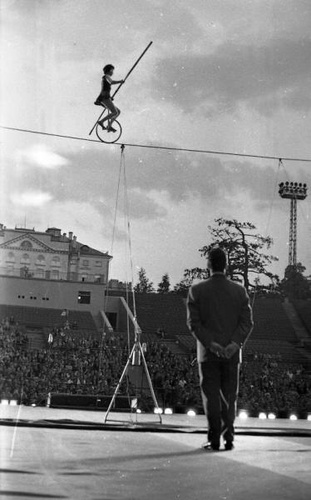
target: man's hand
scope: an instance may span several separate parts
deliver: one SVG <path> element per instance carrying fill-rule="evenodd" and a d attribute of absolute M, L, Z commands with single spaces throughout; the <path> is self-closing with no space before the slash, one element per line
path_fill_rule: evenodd
<path fill-rule="evenodd" d="M 225 351 L 223 347 L 219 344 L 216 342 L 212 341 L 209 348 L 211 352 L 215 354 L 219 357 L 225 357 Z"/>
<path fill-rule="evenodd" d="M 230 359 L 239 349 L 239 345 L 234 342 L 230 342 L 232 343 L 228 344 L 224 350 L 224 356 L 228 359 Z"/>

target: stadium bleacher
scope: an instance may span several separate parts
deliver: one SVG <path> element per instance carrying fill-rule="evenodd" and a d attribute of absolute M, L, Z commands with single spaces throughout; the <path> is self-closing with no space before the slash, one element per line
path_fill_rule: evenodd
<path fill-rule="evenodd" d="M 248 342 L 245 347 L 245 354 L 250 354 L 256 352 L 261 352 L 274 355 L 279 353 L 285 361 L 300 362 L 305 361 L 297 349 L 298 341 L 295 331 L 288 318 L 283 308 L 281 299 L 260 298 L 255 300 L 253 306 L 254 328 Z"/>
<path fill-rule="evenodd" d="M 189 334 L 186 324 L 186 316 L 185 301 L 180 295 L 174 294 L 165 294 L 150 293 L 146 294 L 136 294 L 136 304 L 138 321 L 143 332 L 149 334 L 157 334 L 158 330 L 163 330 L 166 337 L 173 338 L 177 335 L 184 334 Z"/>
<path fill-rule="evenodd" d="M 32 307 L 18 306 L 0 305 L 0 317 L 4 318 L 7 317 L 14 317 L 15 321 L 27 328 L 46 327 L 52 328 L 59 327 L 64 324 L 65 319 L 62 315 L 63 309 L 38 308 Z M 76 323 L 79 330 L 96 331 L 96 325 L 90 312 L 86 311 L 81 311 L 71 310 L 68 317 L 69 323 Z"/>
<path fill-rule="evenodd" d="M 264 298 L 255 299 L 253 306 L 254 328 L 251 337 L 252 340 L 263 339 L 292 342 L 297 342 L 297 338 L 294 330 L 282 306 L 282 301 L 278 299 Z"/>
<path fill-rule="evenodd" d="M 186 334 L 188 335 L 178 335 L 176 336 L 181 345 L 183 345 L 188 351 L 188 352 L 192 353 L 196 352 L 196 342 L 194 338 L 190 335 Z"/>
<path fill-rule="evenodd" d="M 5 318 L 14 318 L 14 322 L 16 322 L 20 325 L 20 329 L 26 334 L 29 340 L 28 345 L 28 349 L 32 350 L 45 349 L 48 345 L 48 337 L 50 332 L 55 328 L 63 328 L 67 317 L 62 315 L 63 309 L 36 308 L 32 307 L 0 305 L 0 317 Z M 70 310 L 68 317 L 68 321 L 76 337 L 81 336 L 97 336 L 97 328 L 91 313 L 87 311 L 80 311 Z"/>
<path fill-rule="evenodd" d="M 105 337 L 103 344 L 86 330 L 55 328 L 54 318 L 60 326 L 64 320 L 60 309 L 55 316 L 44 317 L 45 325 L 50 321 L 51 327 L 42 326 L 42 315 L 36 316 L 37 326 L 33 322 L 32 310 L 2 308 L 3 317 L 0 326 L 1 332 L 0 341 L 5 362 L 0 367 L 0 399 L 21 401 L 25 404 L 45 404 L 48 392 L 81 395 L 112 394 L 125 365 L 128 354 L 125 332 L 112 333 Z M 239 405 L 251 412 L 266 411 L 281 411 L 287 413 L 294 410 L 305 417 L 311 410 L 309 397 L 311 374 L 302 363 L 295 342 L 295 334 L 280 302 L 275 303 L 269 299 L 259 299 L 254 307 L 255 324 L 258 319 L 254 332 L 246 346 L 244 362 L 242 366 Z M 192 362 L 195 357 L 195 342 L 185 326 L 180 323 L 187 320 L 184 300 L 179 296 L 168 295 L 164 297 L 151 295 L 138 298 L 138 320 L 144 319 L 144 326 L 150 333 L 143 333 L 141 341 L 147 343 L 146 359 L 155 391 L 162 405 L 171 407 L 178 411 L 183 411 L 190 405 L 200 410 L 201 404 L 197 366 Z M 53 342 L 49 345 L 34 347 L 22 333 L 27 331 L 33 334 L 42 331 L 46 337 L 50 329 L 53 334 Z M 124 383 L 121 389 L 121 394 L 126 394 L 128 384 Z M 278 320 L 283 327 L 276 336 Z M 139 314 L 143 304 L 145 316 Z M 271 321 L 266 323 L 265 310 Z M 25 327 L 21 325 L 21 320 L 26 320 Z M 162 307 L 167 307 L 168 317 Z M 137 395 L 137 389 L 133 385 L 132 389 Z M 160 317 L 166 321 L 158 323 Z M 184 350 L 188 355 L 181 356 Z M 87 339 L 82 333 L 89 334 Z"/>
<path fill-rule="evenodd" d="M 186 323 L 186 310 L 185 299 L 180 295 L 171 293 L 167 294 L 147 293 L 149 294 L 136 294 L 136 305 L 138 321 L 143 333 L 140 341 L 149 343 L 161 342 L 174 347 L 174 353 L 195 353 L 195 342 L 188 330 Z M 304 362 L 301 348 L 298 350 L 298 340 L 294 330 L 282 306 L 280 299 L 258 298 L 253 303 L 254 328 L 245 349 L 245 353 L 262 352 L 269 354 L 281 354 L 285 361 Z M 0 305 L 0 317 L 13 317 L 20 325 L 24 325 L 26 332 L 31 340 L 29 345 L 34 348 L 39 347 L 40 342 L 39 335 L 42 334 L 41 348 L 45 345 L 49 329 L 62 326 L 66 318 L 62 315 L 63 309 L 34 308 L 30 307 Z M 95 334 L 98 332 L 93 318 L 90 312 L 72 310 L 69 314 L 69 322 L 77 324 L 74 330 L 76 336 Z M 296 301 L 294 305 L 309 332 L 311 332 L 311 309 L 308 301 Z"/>
<path fill-rule="evenodd" d="M 297 313 L 301 320 L 306 330 L 310 336 L 311 339 L 311 301 L 309 300 L 295 300 L 293 301 L 292 301 Z"/>
<path fill-rule="evenodd" d="M 256 298 L 253 302 L 254 329 L 245 347 L 245 354 L 250 354 L 254 352 L 261 352 L 274 355 L 280 354 L 285 361 L 300 362 L 311 365 L 302 354 L 302 350 L 298 348 L 299 340 L 291 323 L 283 308 L 281 299 L 275 298 Z M 138 322 L 142 329 L 144 341 L 160 342 L 161 338 L 157 332 L 164 330 L 164 337 L 172 341 L 177 340 L 182 348 L 193 354 L 195 348 L 195 342 L 186 325 L 186 308 L 185 299 L 180 295 L 171 293 L 165 294 L 148 293 L 148 294 L 136 294 L 136 303 Z M 310 330 L 311 328 L 311 316 L 310 318 Z"/>

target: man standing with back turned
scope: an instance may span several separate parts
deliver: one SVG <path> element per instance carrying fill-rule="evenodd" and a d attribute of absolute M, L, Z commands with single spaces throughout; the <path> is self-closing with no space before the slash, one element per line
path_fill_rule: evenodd
<path fill-rule="evenodd" d="M 218 451 L 220 447 L 220 438 L 223 434 L 226 450 L 231 450 L 233 446 L 234 434 L 234 424 L 238 391 L 240 355 L 240 349 L 245 343 L 251 332 L 253 326 L 252 313 L 246 289 L 242 286 L 228 279 L 225 274 L 227 262 L 226 253 L 218 247 L 210 251 L 208 259 L 208 267 L 211 272 L 211 277 L 191 286 L 187 300 L 187 323 L 190 330 L 197 341 L 197 356 L 203 405 L 208 422 L 208 442 L 202 447 Z"/>

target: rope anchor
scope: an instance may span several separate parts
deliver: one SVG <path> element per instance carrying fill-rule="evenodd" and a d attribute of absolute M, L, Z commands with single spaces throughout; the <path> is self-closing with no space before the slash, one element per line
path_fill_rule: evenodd
<path fill-rule="evenodd" d="M 138 367 L 142 365 L 146 376 L 152 398 L 157 411 L 160 423 L 162 423 L 161 413 L 155 393 L 145 357 L 143 348 L 141 344 L 141 338 L 142 332 L 137 319 L 137 315 L 135 295 L 135 291 L 133 287 L 134 277 L 134 272 L 132 252 L 131 227 L 130 223 L 129 206 L 127 180 L 126 176 L 125 157 L 124 153 L 125 145 L 121 143 L 121 155 L 118 184 L 113 231 L 112 246 L 113 244 L 116 226 L 117 214 L 119 201 L 120 189 L 123 180 L 124 196 L 124 223 L 127 233 L 128 255 L 130 263 L 131 278 L 132 288 L 131 286 L 132 298 L 132 312 L 129 307 L 128 281 L 126 277 L 127 328 L 128 342 L 128 350 L 129 352 L 127 361 L 111 400 L 104 419 L 105 424 L 110 412 L 125 376 L 126 376 L 130 365 L 133 367 Z M 134 328 L 134 343 L 131 350 L 130 345 L 130 318 Z"/>

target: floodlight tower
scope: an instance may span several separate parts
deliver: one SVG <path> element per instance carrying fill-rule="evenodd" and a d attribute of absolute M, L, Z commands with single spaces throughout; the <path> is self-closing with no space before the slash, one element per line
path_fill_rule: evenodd
<path fill-rule="evenodd" d="M 290 217 L 289 240 L 289 252 L 288 265 L 297 265 L 297 200 L 304 200 L 307 196 L 307 184 L 288 182 L 281 182 L 279 185 L 279 194 L 281 198 L 290 199 Z"/>

